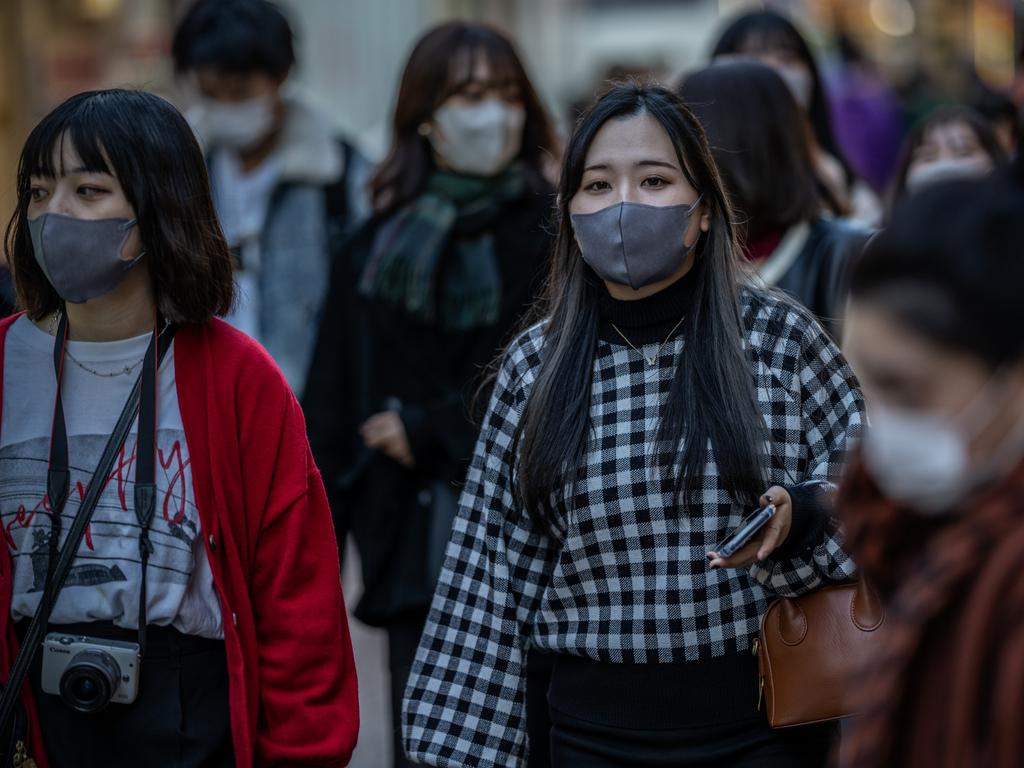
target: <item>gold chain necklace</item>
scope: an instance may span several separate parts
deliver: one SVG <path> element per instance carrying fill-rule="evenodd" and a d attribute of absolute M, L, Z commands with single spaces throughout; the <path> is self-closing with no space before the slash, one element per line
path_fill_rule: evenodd
<path fill-rule="evenodd" d="M 616 333 L 625 341 L 627 345 L 639 354 L 647 362 L 649 367 L 655 367 L 662 352 L 682 324 L 685 318 L 685 314 L 672 329 L 664 341 L 659 347 L 655 355 L 649 358 L 627 338 L 623 332 L 614 324 L 611 324 Z"/>

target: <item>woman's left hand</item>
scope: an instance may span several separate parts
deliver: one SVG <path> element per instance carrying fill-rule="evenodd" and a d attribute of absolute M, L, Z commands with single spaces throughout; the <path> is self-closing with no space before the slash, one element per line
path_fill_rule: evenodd
<path fill-rule="evenodd" d="M 745 567 L 764 559 L 785 542 L 791 526 L 792 518 L 792 500 L 787 490 L 780 486 L 773 486 L 761 497 L 759 503 L 763 506 L 774 504 L 776 510 L 774 515 L 765 525 L 748 543 L 728 558 L 723 558 L 713 551 L 707 553 L 712 568 L 736 568 Z"/>
<path fill-rule="evenodd" d="M 401 416 L 396 411 L 388 411 L 371 416 L 360 428 L 361 435 L 367 448 L 378 451 L 411 470 L 416 464 Z"/>

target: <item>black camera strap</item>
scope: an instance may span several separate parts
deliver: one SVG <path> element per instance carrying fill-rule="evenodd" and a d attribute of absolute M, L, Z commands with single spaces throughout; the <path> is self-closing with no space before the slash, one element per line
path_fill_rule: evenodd
<path fill-rule="evenodd" d="M 58 549 L 62 513 L 70 492 L 70 475 L 67 435 L 61 392 L 68 337 L 67 315 L 62 312 L 54 348 L 54 364 L 57 382 L 47 487 L 51 518 L 50 560 L 43 594 L 27 630 L 0 699 L 0 733 L 7 731 L 24 680 L 47 630 L 50 615 L 71 568 L 88 525 L 104 489 L 117 455 L 124 444 L 137 414 L 139 418 L 139 428 L 134 499 L 135 513 L 141 529 L 139 538 L 141 570 L 139 626 L 140 652 L 144 650 L 146 617 L 146 573 L 149 555 L 153 551 L 148 532 L 156 507 L 155 469 L 157 397 L 157 371 L 171 344 L 177 328 L 169 324 L 160 334 L 155 330 L 144 358 L 142 371 L 129 396 L 98 462 L 63 546 Z"/>

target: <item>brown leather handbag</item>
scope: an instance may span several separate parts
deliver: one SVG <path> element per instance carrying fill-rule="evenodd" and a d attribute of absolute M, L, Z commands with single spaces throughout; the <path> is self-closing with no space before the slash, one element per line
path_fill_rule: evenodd
<path fill-rule="evenodd" d="M 759 660 L 761 696 L 766 704 L 769 723 L 773 728 L 785 728 L 839 719 L 856 714 L 852 685 L 878 642 L 878 629 L 883 625 L 884 611 L 876 593 L 861 580 L 855 583 L 827 586 L 797 598 L 779 598 L 769 606 L 762 619 L 759 639 L 755 642 L 754 651 Z"/>

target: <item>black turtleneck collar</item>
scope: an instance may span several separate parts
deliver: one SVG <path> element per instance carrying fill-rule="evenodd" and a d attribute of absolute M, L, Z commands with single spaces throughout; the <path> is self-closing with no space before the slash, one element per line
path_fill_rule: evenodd
<path fill-rule="evenodd" d="M 636 300 L 619 300 L 611 296 L 603 284 L 599 290 L 598 311 L 600 320 L 599 337 L 604 341 L 622 346 L 625 342 L 615 330 L 615 326 L 635 345 L 666 341 L 667 336 L 689 310 L 692 302 L 696 281 L 692 268 L 687 274 L 657 293 L 645 298 Z M 683 332 L 681 324 L 672 335 L 677 336 Z"/>

